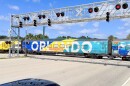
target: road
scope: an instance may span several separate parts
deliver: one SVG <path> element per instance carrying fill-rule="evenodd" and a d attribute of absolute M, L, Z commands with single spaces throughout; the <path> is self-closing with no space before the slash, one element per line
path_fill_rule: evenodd
<path fill-rule="evenodd" d="M 12 81 L 17 80 L 28 78 L 34 78 L 50 80 L 55 82 L 61 85 L 62 86 L 130 86 L 130 80 L 129 82 L 130 72 L 130 68 L 126 66 L 112 65 L 97 64 L 91 63 L 87 63 L 87 59 L 88 60 L 102 62 L 104 62 L 104 60 L 93 59 L 75 58 L 69 57 L 65 58 L 61 56 L 46 56 L 42 55 L 40 56 L 36 55 L 32 57 L 34 58 L 22 58 L 8 59 L 1 59 L 0 62 L 0 84 Z M 66 60 L 58 60 L 58 58 L 59 58 L 68 59 Z M 75 60 L 83 60 L 81 61 L 72 61 L 72 59 Z M 123 63 L 129 64 L 129 62 L 125 62 Z M 115 63 L 116 61 L 111 61 L 113 62 Z M 86 62 L 82 62 L 82 61 L 86 61 Z M 117 61 L 120 65 L 119 61 Z M 108 62 L 112 62 L 110 61 L 108 61 Z M 35 58 L 33 57 L 37 57 Z M 69 60 L 70 58 L 70 62 Z"/>

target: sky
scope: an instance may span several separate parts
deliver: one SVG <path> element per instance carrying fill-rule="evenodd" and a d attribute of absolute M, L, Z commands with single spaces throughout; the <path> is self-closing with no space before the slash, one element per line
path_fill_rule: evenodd
<path fill-rule="evenodd" d="M 99 38 L 103 39 L 108 37 L 109 35 L 113 35 L 117 37 L 118 38 L 126 38 L 126 37 L 130 32 L 130 19 L 114 19 L 116 20 L 111 20 L 109 23 L 104 20 L 102 21 L 98 21 L 79 23 L 67 24 L 63 24 L 53 25 L 50 27 L 46 27 L 45 34 L 49 36 L 51 38 L 55 38 L 58 36 L 74 36 L 72 37 L 88 36 L 94 38 Z M 70 6 L 74 6 L 79 5 L 86 4 L 103 1 L 104 0 L 0 0 L 0 35 L 7 35 L 8 37 L 8 30 L 10 27 L 10 15 L 13 14 L 21 14 L 30 12 L 34 12 L 44 10 L 48 10 L 54 8 L 60 8 Z M 27 29 L 28 31 L 26 32 L 34 34 L 38 34 L 42 33 L 42 30 L 43 26 L 39 26 L 37 27 L 28 27 Z M 25 36 L 25 29 L 27 28 L 21 28 L 20 31 L 21 31 L 20 36 Z"/>

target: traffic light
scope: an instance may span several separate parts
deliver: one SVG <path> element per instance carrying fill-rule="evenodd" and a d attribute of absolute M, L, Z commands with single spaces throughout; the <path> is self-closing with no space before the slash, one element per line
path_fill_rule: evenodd
<path fill-rule="evenodd" d="M 38 15 L 39 19 L 43 18 L 42 17 L 42 15 Z"/>
<path fill-rule="evenodd" d="M 28 17 L 25 18 L 29 21 L 30 19 L 29 15 Z"/>
<path fill-rule="evenodd" d="M 51 21 L 52 20 L 48 19 L 48 26 L 51 26 Z"/>
<path fill-rule="evenodd" d="M 117 11 L 118 10 L 121 9 L 121 5 L 119 4 L 118 3 L 115 7 Z"/>
<path fill-rule="evenodd" d="M 63 12 L 61 12 L 61 16 L 64 17 L 65 13 Z"/>
<path fill-rule="evenodd" d="M 11 44 L 11 41 L 8 41 L 8 44 Z"/>
<path fill-rule="evenodd" d="M 88 11 L 90 13 L 94 12 L 93 11 L 93 8 L 89 8 Z"/>
<path fill-rule="evenodd" d="M 106 15 L 106 21 L 109 22 L 110 20 L 110 12 L 107 12 Z"/>
<path fill-rule="evenodd" d="M 123 9 L 127 9 L 128 8 L 128 4 L 126 3 L 125 2 L 122 6 Z"/>
<path fill-rule="evenodd" d="M 99 10 L 98 6 L 97 8 L 96 6 L 94 9 L 94 12 L 98 12 Z"/>
<path fill-rule="evenodd" d="M 23 17 L 24 21 L 28 20 L 29 22 L 30 19 L 28 15 L 27 17 Z"/>
<path fill-rule="evenodd" d="M 11 41 L 7 41 L 4 43 L 8 44 L 11 44 Z"/>
<path fill-rule="evenodd" d="M 47 18 L 46 17 L 46 15 L 42 15 L 43 19 Z"/>
<path fill-rule="evenodd" d="M 37 26 L 37 22 L 38 21 L 34 20 L 34 26 Z"/>
<path fill-rule="evenodd" d="M 26 17 L 23 17 L 24 21 L 26 21 Z"/>
<path fill-rule="evenodd" d="M 22 28 L 23 24 L 20 20 L 19 25 L 19 27 Z"/>
<path fill-rule="evenodd" d="M 56 13 L 56 16 L 59 17 L 60 17 L 60 13 Z"/>

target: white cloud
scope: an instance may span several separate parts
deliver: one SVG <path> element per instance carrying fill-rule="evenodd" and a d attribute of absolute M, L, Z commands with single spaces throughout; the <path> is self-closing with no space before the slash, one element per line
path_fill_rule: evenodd
<path fill-rule="evenodd" d="M 93 22 L 93 26 L 96 28 L 100 27 L 99 26 L 99 22 L 95 22 L 94 24 Z"/>
<path fill-rule="evenodd" d="M 99 33 L 96 33 L 92 34 L 94 38 L 98 38 L 103 39 L 107 38 L 107 35 Z"/>
<path fill-rule="evenodd" d="M 94 33 L 98 31 L 98 29 L 84 29 L 79 32 L 82 34 L 89 34 Z"/>
<path fill-rule="evenodd" d="M 124 22 L 124 27 L 130 27 L 130 19 L 128 18 L 120 20 Z"/>
<path fill-rule="evenodd" d="M 59 34 L 63 35 L 67 35 L 67 32 L 63 31 L 60 31 Z"/>
<path fill-rule="evenodd" d="M 57 30 L 63 30 L 64 28 L 64 26 L 60 25 L 52 25 L 54 26 L 50 27 L 50 29 Z"/>
<path fill-rule="evenodd" d="M 129 33 L 130 33 L 130 29 L 126 29 L 128 30 L 121 30 L 117 32 L 116 31 L 116 36 L 122 38 L 126 38 Z"/>
<path fill-rule="evenodd" d="M 8 7 L 13 10 L 17 10 L 17 11 L 21 9 L 17 6 L 15 5 L 9 5 Z"/>
<path fill-rule="evenodd" d="M 130 32 L 130 28 L 129 30 L 130 26 L 130 19 L 128 18 L 124 19 L 121 19 L 121 20 L 123 24 L 123 25 L 118 27 L 119 30 L 116 32 L 116 36 L 122 38 L 126 38 L 126 37 Z"/>
<path fill-rule="evenodd" d="M 9 21 L 10 20 L 9 16 L 6 16 L 0 15 L 0 20 L 4 21 L 2 20 L 6 21 Z"/>
<path fill-rule="evenodd" d="M 42 34 L 42 30 L 34 30 L 35 33 L 33 34 Z"/>

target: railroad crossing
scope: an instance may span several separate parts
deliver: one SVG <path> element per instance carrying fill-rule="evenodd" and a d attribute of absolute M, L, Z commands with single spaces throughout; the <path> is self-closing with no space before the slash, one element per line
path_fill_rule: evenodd
<path fill-rule="evenodd" d="M 75 6 L 66 7 L 62 8 L 48 10 L 36 12 L 32 12 L 23 14 L 11 15 L 11 22 L 10 37 L 9 41 L 13 41 L 12 36 L 14 33 L 18 38 L 17 40 L 19 41 L 20 32 L 20 28 L 25 28 L 32 26 L 41 26 L 39 25 L 46 26 L 50 26 L 54 24 L 74 23 L 82 22 L 86 22 L 102 20 L 107 20 L 105 21 L 109 22 L 114 19 L 129 18 L 130 16 L 130 0 L 111 0 L 107 1 L 99 2 L 94 3 L 86 4 Z M 11 52 L 9 49 L 9 56 L 11 56 Z M 19 48 L 18 49 L 18 56 L 19 54 Z M 19 44 L 17 45 L 19 46 Z M 19 30 L 16 30 L 17 29 Z"/>

